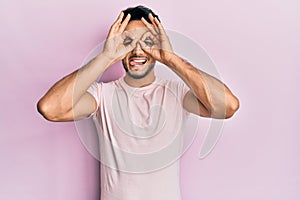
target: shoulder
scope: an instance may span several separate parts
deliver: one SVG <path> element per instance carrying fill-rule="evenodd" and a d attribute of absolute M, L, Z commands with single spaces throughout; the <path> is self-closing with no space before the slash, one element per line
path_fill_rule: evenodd
<path fill-rule="evenodd" d="M 120 84 L 120 79 L 115 80 L 111 81 L 105 82 L 107 81 L 103 82 L 104 81 L 97 82 L 97 85 L 101 87 L 102 88 L 110 88 L 114 87 L 114 88 L 119 86 Z"/>
<path fill-rule="evenodd" d="M 182 80 L 168 79 L 163 79 L 159 78 L 159 83 L 164 86 L 165 89 L 168 90 L 174 94 L 179 98 L 183 100 L 184 97 L 190 89 L 189 88 Z"/>
<path fill-rule="evenodd" d="M 158 83 L 167 87 L 170 89 L 175 90 L 182 89 L 187 87 L 185 83 L 181 80 L 169 79 L 163 79 L 159 78 L 158 81 Z"/>
<path fill-rule="evenodd" d="M 172 87 L 177 86 L 183 83 L 180 82 L 182 81 L 171 79 L 165 79 L 158 77 L 157 78 L 157 83 L 161 85 L 168 86 Z"/>

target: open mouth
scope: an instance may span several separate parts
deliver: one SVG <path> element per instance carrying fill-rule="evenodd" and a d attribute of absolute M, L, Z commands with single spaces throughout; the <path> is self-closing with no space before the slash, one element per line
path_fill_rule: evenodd
<path fill-rule="evenodd" d="M 129 63 L 131 67 L 134 67 L 141 66 L 147 63 L 147 57 L 141 57 L 133 56 L 135 57 L 131 57 L 129 60 Z"/>

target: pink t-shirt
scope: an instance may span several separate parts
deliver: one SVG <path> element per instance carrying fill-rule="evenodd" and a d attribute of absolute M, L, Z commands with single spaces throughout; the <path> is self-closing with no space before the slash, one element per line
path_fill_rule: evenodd
<path fill-rule="evenodd" d="M 87 91 L 93 95 L 96 100 L 98 109 L 91 116 L 96 126 L 99 138 L 101 169 L 100 168 L 101 180 L 101 200 L 181 200 L 179 178 L 179 158 L 182 153 L 183 139 L 183 128 L 188 112 L 183 109 L 183 100 L 184 96 L 189 89 L 183 82 L 172 80 L 164 80 L 157 77 L 153 83 L 144 87 L 139 88 L 131 87 L 124 81 L 124 76 L 119 79 L 108 83 L 100 83 L 94 82 Z"/>

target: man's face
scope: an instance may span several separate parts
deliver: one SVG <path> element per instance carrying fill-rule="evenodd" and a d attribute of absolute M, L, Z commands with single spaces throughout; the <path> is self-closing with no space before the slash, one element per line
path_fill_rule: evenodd
<path fill-rule="evenodd" d="M 127 72 L 128 75 L 133 78 L 138 79 L 144 78 L 146 76 L 153 70 L 155 63 L 155 59 L 151 56 L 142 50 L 142 49 L 139 43 L 137 43 L 134 49 L 126 55 L 122 61 L 124 67 Z M 142 37 L 145 33 L 149 31 L 142 21 L 138 20 L 134 20 L 130 22 L 129 22 L 125 30 L 130 32 L 132 36 L 138 39 L 142 39 Z M 125 38 L 124 42 L 125 46 L 127 42 L 130 42 L 130 38 Z"/>

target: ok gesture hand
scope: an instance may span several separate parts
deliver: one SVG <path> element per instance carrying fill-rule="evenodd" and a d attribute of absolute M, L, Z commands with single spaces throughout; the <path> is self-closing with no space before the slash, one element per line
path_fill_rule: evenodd
<path fill-rule="evenodd" d="M 156 17 L 154 18 L 150 12 L 149 17 L 150 21 L 151 19 L 152 25 L 143 18 L 141 19 L 142 21 L 149 30 L 149 31 L 144 34 L 142 38 L 139 42 L 143 50 L 149 54 L 155 59 L 164 64 L 168 65 L 169 62 L 174 54 L 173 51 L 172 46 L 166 33 L 162 25 Z"/>
<path fill-rule="evenodd" d="M 137 41 L 138 40 L 134 38 L 133 34 L 127 31 L 124 31 L 130 19 L 130 14 L 127 15 L 123 22 L 121 22 L 124 15 L 122 11 L 116 20 L 111 27 L 107 37 L 103 51 L 103 54 L 114 63 L 124 58 L 127 53 L 131 51 L 135 48 Z M 127 38 L 131 38 L 132 42 L 128 45 L 124 45 L 124 40 Z"/>

